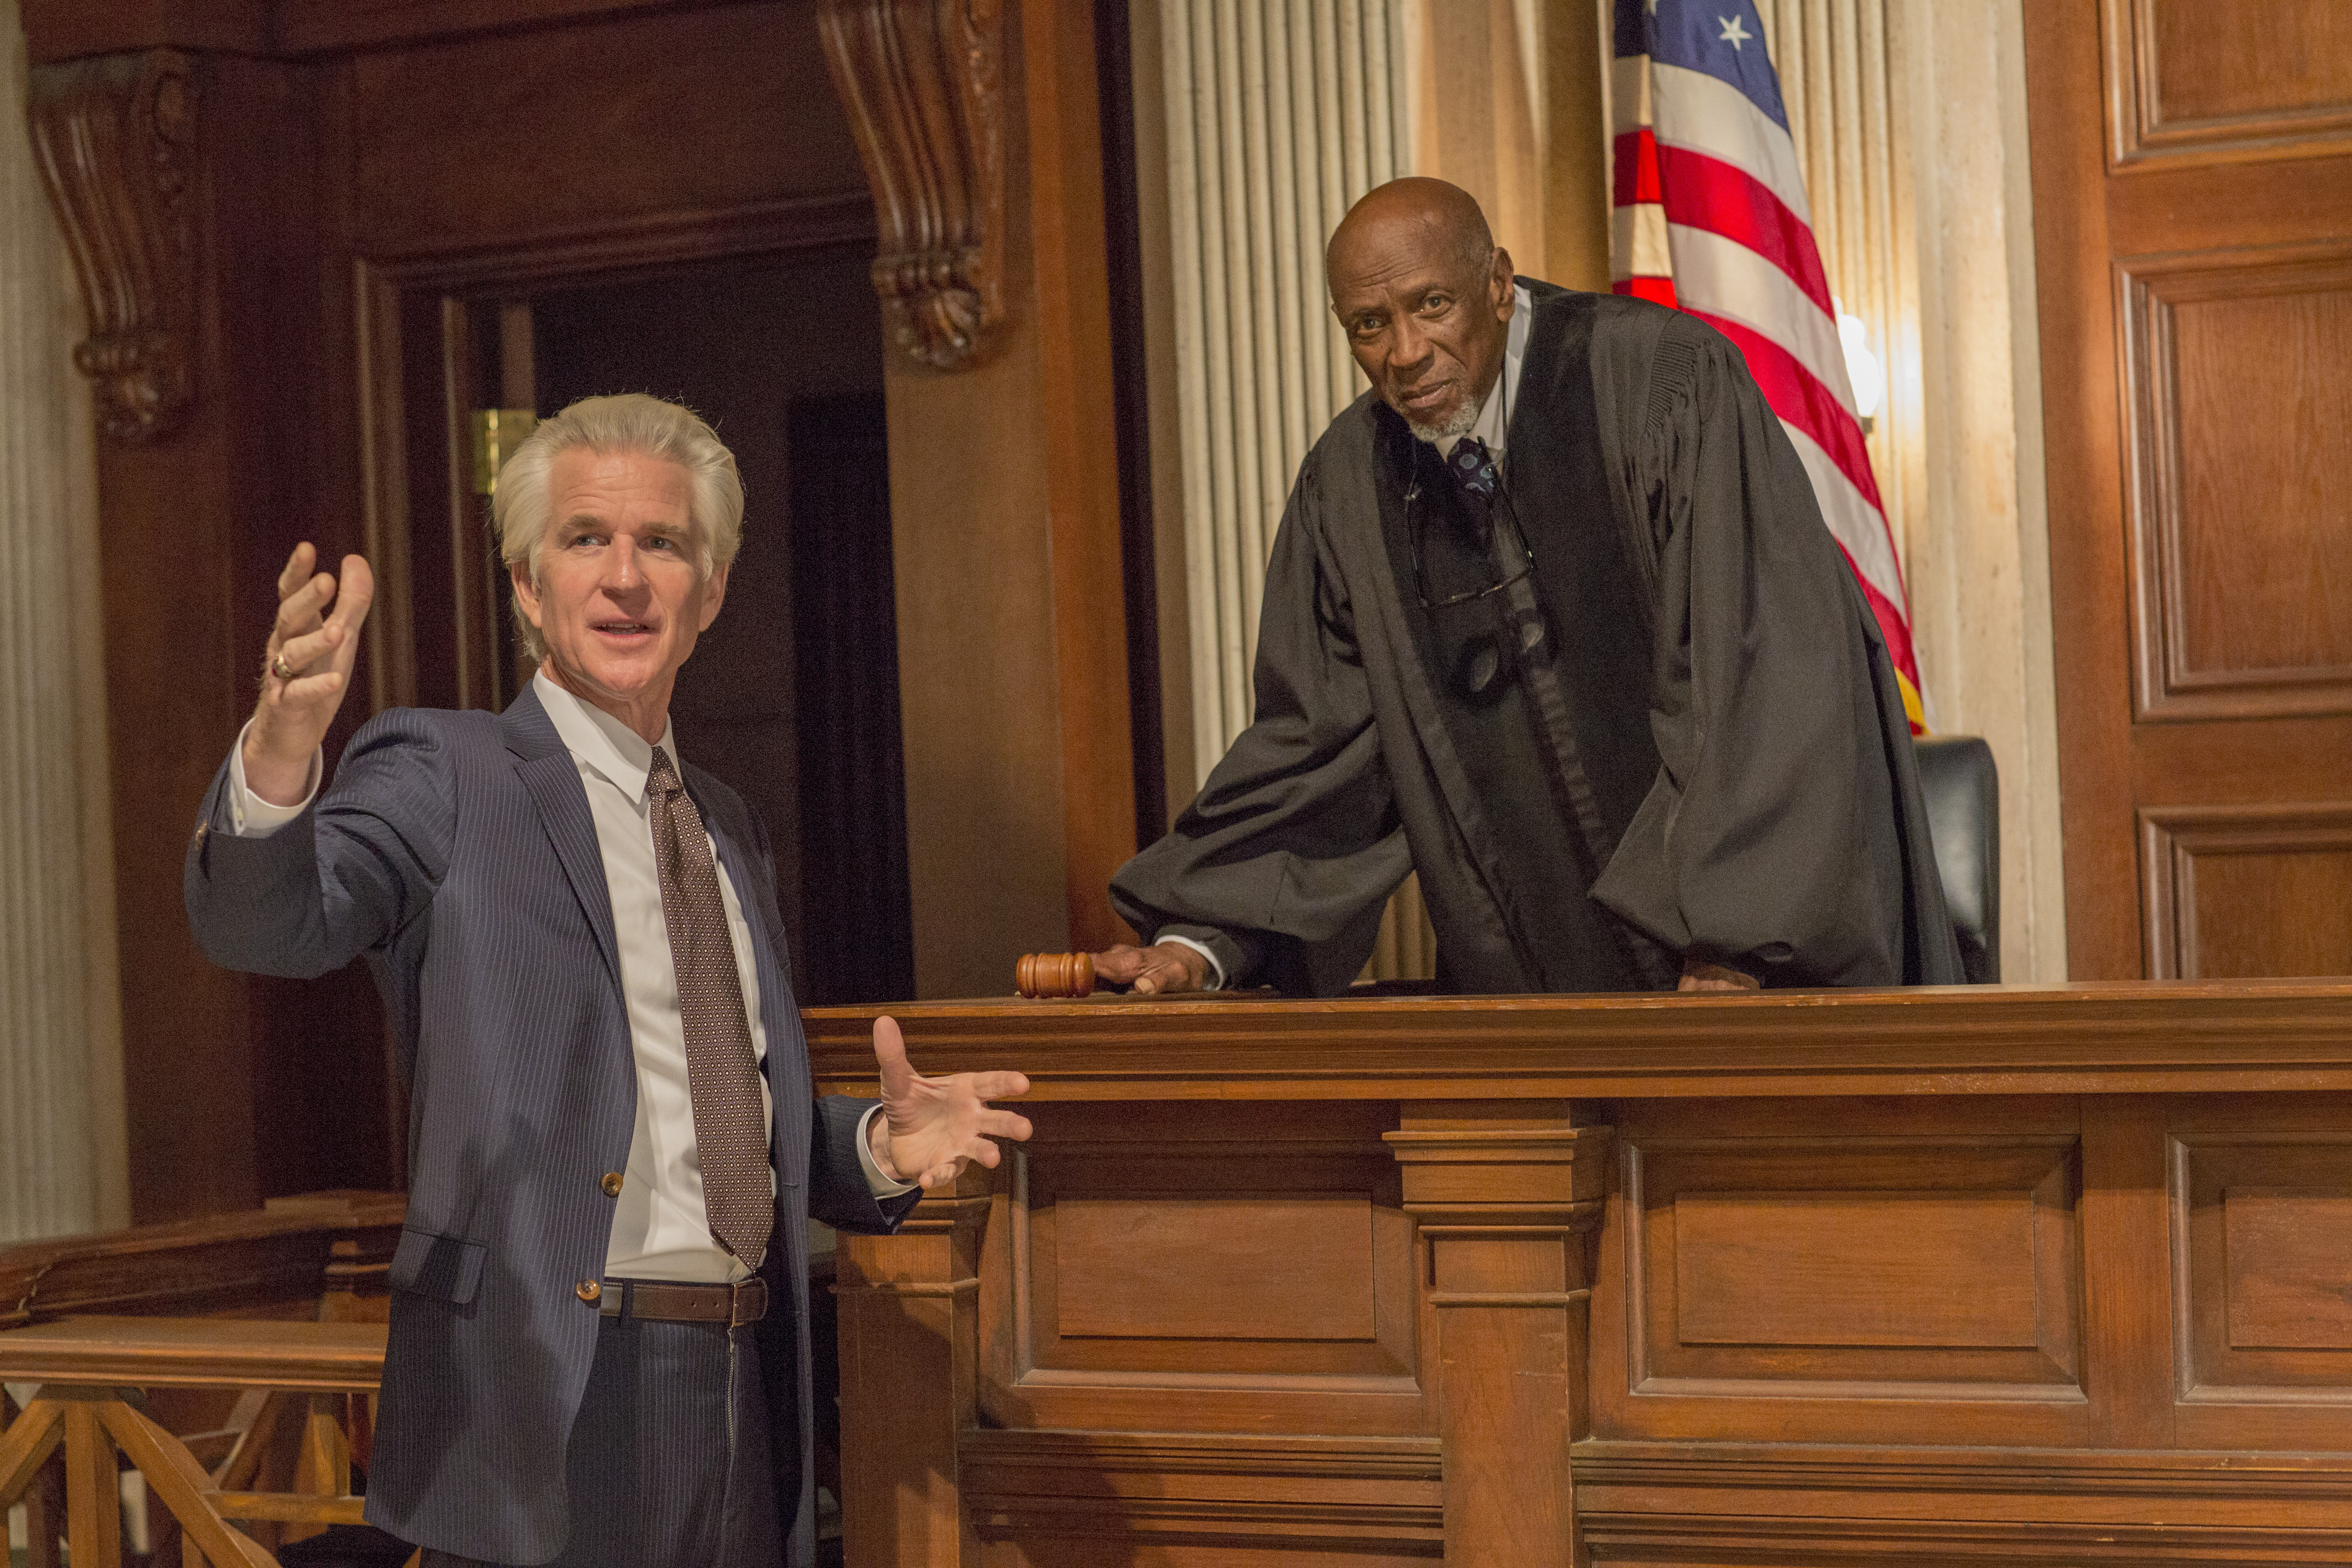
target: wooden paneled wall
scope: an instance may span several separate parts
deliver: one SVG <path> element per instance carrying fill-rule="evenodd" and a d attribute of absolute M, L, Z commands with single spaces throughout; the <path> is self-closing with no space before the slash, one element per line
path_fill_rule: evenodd
<path fill-rule="evenodd" d="M 2330 0 L 2073 0 L 2027 8 L 2027 53 L 2040 273 L 2072 973 L 2077 976 L 2218 976 L 2352 973 L 2352 12 Z"/>
<path fill-rule="evenodd" d="M 1033 1139 L 919 1207 L 896 1237 L 844 1237 L 840 1261 L 846 1541 L 852 1568 L 917 1563 L 1011 1568 L 1475 1565 L 1706 1568 L 2277 1563 L 2352 1559 L 2352 1314 L 2342 1288 L 2352 1228 L 2352 985 L 2314 983 L 1990 989 L 1748 997 L 1010 1003 L 898 1009 L 912 1051 L 936 1067 L 1024 1068 Z M 840 1009 L 810 1016 L 820 1082 L 859 1078 L 871 1014 Z"/>

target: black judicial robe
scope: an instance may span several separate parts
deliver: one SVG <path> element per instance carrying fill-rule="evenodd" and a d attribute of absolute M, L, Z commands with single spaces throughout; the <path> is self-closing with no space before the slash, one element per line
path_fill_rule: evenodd
<path fill-rule="evenodd" d="M 1145 938 L 1173 930 L 1210 944 L 1232 982 L 1328 994 L 1349 984 L 1369 953 L 1387 895 L 1417 869 L 1447 981 L 1469 994 L 1671 987 L 1686 957 L 1734 963 L 1779 986 L 1957 984 L 1963 978 L 1937 873 L 1900 693 L 1879 630 L 1820 515 L 1806 471 L 1731 342 L 1694 317 L 1633 300 L 1528 283 L 1534 313 L 1506 447 L 1503 495 L 1537 568 L 1516 598 L 1548 631 L 1535 658 L 1473 693 L 1465 652 L 1489 630 L 1516 648 L 1508 595 L 1433 611 L 1471 561 L 1461 506 L 1428 448 L 1369 392 L 1335 420 L 1300 467 L 1269 563 L 1255 673 L 1255 715 L 1172 829 L 1113 879 L 1114 906 Z"/>

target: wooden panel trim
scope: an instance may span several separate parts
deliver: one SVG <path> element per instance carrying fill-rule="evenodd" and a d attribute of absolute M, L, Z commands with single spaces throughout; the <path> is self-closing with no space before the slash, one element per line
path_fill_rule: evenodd
<path fill-rule="evenodd" d="M 2352 149 L 2352 102 L 2237 116 L 2164 119 L 2158 97 L 2159 66 L 2153 23 L 2154 0 L 2102 0 L 2101 30 L 2105 54 L 2105 83 L 2109 137 L 2108 163 L 2114 171 L 2266 159 L 2334 155 Z"/>
<path fill-rule="evenodd" d="M 548 288 L 624 280 L 698 262 L 870 241 L 875 232 L 870 199 L 863 190 L 850 190 L 777 198 L 717 208 L 682 208 L 631 217 L 531 230 L 476 241 L 438 241 L 370 248 L 368 261 L 383 274 L 412 289 Z"/>
<path fill-rule="evenodd" d="M 2159 980 L 2195 980 L 2199 974 L 2195 910 L 2195 860 L 2200 854 L 2306 849 L 2352 849 L 2352 800 L 2239 805 L 2219 805 L 2142 808 L 2138 815 L 2143 843 L 2144 898 L 2148 912 L 2146 962 L 2149 974 Z"/>
<path fill-rule="evenodd" d="M 2143 721 L 2248 719 L 2352 711 L 2352 666 L 2202 671 L 2189 666 L 2187 650 L 2186 567 L 2181 556 L 2182 458 L 2174 328 L 2174 307 L 2182 303 L 2304 293 L 2330 289 L 2352 291 L 2352 243 L 2333 242 L 2132 258 L 2116 264 L 2118 355 L 2125 379 L 2126 469 L 2125 501 L 2133 550 L 2133 639 L 2136 660 L 2134 715 Z"/>
<path fill-rule="evenodd" d="M 1863 1520 L 1747 1513 L 1657 1514 L 1594 1511 L 1580 1520 L 1595 1564 L 1616 1562 L 1672 1563 L 1778 1562 L 1881 1563 L 1930 1560 L 1938 1564 L 2030 1562 L 2041 1568 L 2138 1563 L 2208 1564 L 2229 1562 L 2267 1565 L 2290 1561 L 2326 1561 L 2343 1549 L 2340 1529 L 2290 1529 L 2244 1525 L 2191 1526 L 2163 1522 L 1944 1520 Z"/>
<path fill-rule="evenodd" d="M 1164 1536 L 1303 1550 L 1320 1545 L 1360 1551 L 1381 1542 L 1426 1552 L 1443 1542 L 1442 1447 L 1436 1437 L 1348 1437 L 1077 1433 L 976 1428 L 961 1435 L 959 1460 L 964 1500 L 984 1536 Z"/>
<path fill-rule="evenodd" d="M 1034 1100 L 1349 1100 L 1901 1094 L 1915 1092 L 1924 1073 L 1945 1093 L 2059 1094 L 2352 1089 L 2352 983 L 2305 981 L 2101 984 L 1706 995 L 1339 1000 L 1293 1004 L 1246 994 L 1177 999 L 901 1004 L 891 1007 L 928 1071 L 986 1070 L 1017 1062 L 1032 1081 Z M 815 1073 L 828 1093 L 870 1086 L 872 1006 L 804 1013 Z"/>
<path fill-rule="evenodd" d="M 2140 912 L 2127 894 L 2137 881 L 2135 836 L 2120 805 L 2132 799 L 2127 533 L 2122 506 L 2121 381 L 2116 342 L 2097 0 L 2051 0 L 2022 8 L 2027 122 L 2033 201 L 2032 235 L 2041 344 L 2053 666 L 2063 848 L 2068 973 L 2075 979 L 2137 979 L 2142 942 Z"/>
<path fill-rule="evenodd" d="M 2352 1465 L 2341 1455 L 2007 1447 L 1878 1447 L 1589 1439 L 1575 1446 L 1571 1465 L 1578 1488 L 1702 1489 L 1731 1486 L 1792 1491 L 2026 1494 L 2124 1499 L 2247 1500 L 2286 1499 L 2352 1504 Z"/>

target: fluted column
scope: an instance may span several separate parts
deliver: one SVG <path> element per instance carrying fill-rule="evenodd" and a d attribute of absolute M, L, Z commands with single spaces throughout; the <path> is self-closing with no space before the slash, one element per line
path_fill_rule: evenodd
<path fill-rule="evenodd" d="M 0 1241 L 127 1224 L 102 662 L 99 621 L 89 392 L 71 363 L 75 331 L 59 240 L 34 163 L 27 122 L 27 70 L 17 0 L 0 0 Z"/>

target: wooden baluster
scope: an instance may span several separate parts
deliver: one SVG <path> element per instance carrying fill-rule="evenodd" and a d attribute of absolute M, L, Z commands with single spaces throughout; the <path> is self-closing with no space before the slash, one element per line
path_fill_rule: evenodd
<path fill-rule="evenodd" d="M 1415 1216 L 1429 1261 L 1420 1276 L 1435 1320 L 1447 1563 L 1570 1568 L 1579 1562 L 1569 1476 L 1570 1445 L 1587 1426 L 1591 1250 L 1601 1220 L 1610 1128 L 1575 1125 L 1568 1102 L 1426 1103 L 1408 1108 L 1399 1131 L 1384 1135 L 1402 1169 L 1404 1207 Z"/>
<path fill-rule="evenodd" d="M 927 1195 L 895 1237 L 841 1236 L 836 1258 L 841 1378 L 844 1531 L 849 1568 L 977 1568 L 978 1541 L 960 1494 L 958 1439 L 974 1423 L 978 1367 L 978 1267 L 995 1173 L 974 1165 L 950 1189 Z M 919 1402 L 905 1398 L 908 1390 L 923 1391 Z"/>
<path fill-rule="evenodd" d="M 59 1541 L 66 1530 L 64 1459 L 62 1454 L 62 1408 L 54 1397 L 37 1398 L 21 1410 L 5 1390 L 0 1388 L 0 1413 L 7 1416 L 5 1434 L 0 1434 L 0 1499 L 15 1497 L 20 1488 L 27 1516 L 27 1568 L 59 1568 Z"/>
<path fill-rule="evenodd" d="M 75 1568 L 121 1568 L 121 1511 L 119 1470 L 114 1445 L 100 1422 L 99 1405 L 112 1399 L 110 1394 L 93 1391 L 65 1391 L 58 1395 L 65 1406 L 65 1438 L 68 1552 Z"/>

